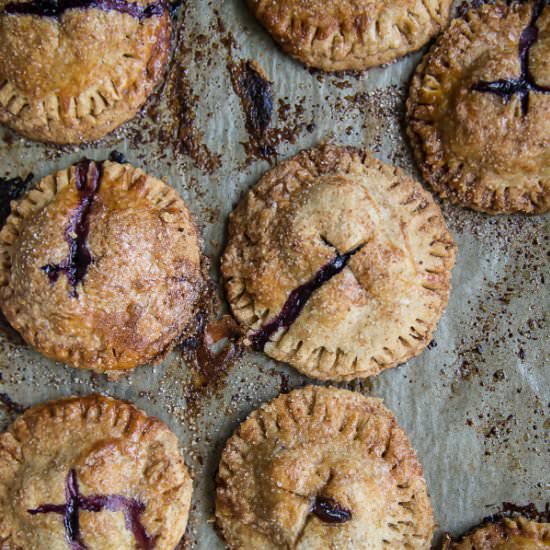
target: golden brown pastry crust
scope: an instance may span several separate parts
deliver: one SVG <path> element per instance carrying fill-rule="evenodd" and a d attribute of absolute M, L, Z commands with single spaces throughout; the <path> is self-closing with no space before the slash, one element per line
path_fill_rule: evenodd
<path fill-rule="evenodd" d="M 0 0 L 0 43 L 2 47 L 0 58 L 0 121 L 30 139 L 59 143 L 76 143 L 98 139 L 133 117 L 162 78 L 169 54 L 171 25 L 169 12 L 165 8 L 163 14 L 140 19 L 128 14 L 91 8 L 66 10 L 59 18 L 5 13 L 3 8 L 9 3 L 22 0 Z M 139 5 L 151 5 L 160 0 L 139 0 Z"/>
<path fill-rule="evenodd" d="M 281 396 L 252 413 L 228 441 L 222 455 L 218 476 L 216 499 L 216 521 L 230 549 L 283 549 L 318 550 L 330 548 L 363 549 L 429 549 L 434 527 L 434 520 L 421 466 L 405 434 L 397 424 L 393 415 L 379 400 L 344 390 L 309 386 Z M 313 511 L 318 498 L 327 498 L 349 512 L 350 516 L 344 523 L 328 523 Z"/>
<path fill-rule="evenodd" d="M 184 202 L 174 189 L 130 165 L 104 162 L 98 192 L 94 197 L 88 219 L 89 229 L 85 242 L 92 259 L 83 278 L 73 289 L 63 272 L 52 282 L 45 271 L 45 266 L 61 264 L 67 258 L 70 247 L 67 238 L 68 225 L 83 201 L 76 187 L 76 165 L 43 179 L 19 201 L 12 203 L 12 212 L 0 234 L 0 306 L 11 325 L 20 332 L 25 340 L 47 356 L 71 365 L 113 375 L 159 358 L 172 348 L 195 313 L 194 308 L 201 289 L 201 258 L 198 231 Z"/>
<path fill-rule="evenodd" d="M 483 524 L 457 542 L 445 544 L 443 550 L 544 550 L 550 548 L 550 524 L 533 521 L 523 517 L 504 518 L 496 522 Z"/>
<path fill-rule="evenodd" d="M 379 0 L 336 0 L 329 2 L 318 0 L 248 0 L 249 7 L 262 24 L 285 51 L 307 65 L 327 71 L 362 70 L 390 62 L 421 47 L 448 22 L 451 0 L 398 0 L 390 2 Z"/>
<path fill-rule="evenodd" d="M 321 379 L 345 380 L 372 375 L 403 362 L 419 353 L 428 343 L 447 302 L 450 286 L 450 273 L 454 262 L 455 246 L 438 207 L 421 185 L 396 168 L 382 163 L 366 152 L 349 147 L 326 146 L 305 151 L 269 171 L 240 203 L 230 217 L 228 244 L 221 260 L 227 296 L 233 312 L 250 339 L 280 313 L 292 292 L 311 279 L 336 255 L 361 247 L 349 260 L 347 267 L 315 291 L 297 318 L 289 327 L 274 333 L 263 349 L 271 357 L 291 364 L 306 375 Z"/>
<path fill-rule="evenodd" d="M 497 95 L 471 89 L 482 81 L 492 82 L 502 79 L 517 78 L 520 73 L 519 41 L 523 30 L 529 25 L 535 3 L 531 1 L 509 5 L 499 1 L 468 11 L 464 17 L 454 20 L 423 59 L 413 79 L 407 104 L 408 132 L 417 160 L 426 179 L 440 195 L 454 202 L 488 213 L 543 213 L 550 210 L 550 95 L 533 91 L 528 95 L 528 107 L 525 113 L 518 93 L 507 102 Z M 550 5 L 547 5 L 536 22 L 538 37 L 528 55 L 529 69 L 538 85 L 550 87 Z"/>
<path fill-rule="evenodd" d="M 156 543 L 149 547 L 158 550 L 172 550 L 183 535 L 187 522 L 192 490 L 192 482 L 178 448 L 178 439 L 160 420 L 150 417 L 130 404 L 100 395 L 59 400 L 32 408 L 19 417 L 0 437 L 0 539 L 3 550 L 65 550 L 69 548 L 63 523 L 63 516 L 55 513 L 28 513 L 46 504 L 65 504 L 67 496 L 65 492 L 67 473 L 74 471 L 81 495 L 119 495 L 139 501 L 145 507 L 138 519 L 149 537 L 156 538 Z M 91 512 L 79 509 L 80 535 L 87 548 L 98 550 L 104 549 L 133 550 L 137 547 L 132 531 L 126 527 L 123 513 L 106 510 Z"/>

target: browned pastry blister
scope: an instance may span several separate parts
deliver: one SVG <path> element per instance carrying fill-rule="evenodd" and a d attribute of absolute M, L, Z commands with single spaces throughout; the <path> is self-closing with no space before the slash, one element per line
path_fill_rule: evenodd
<path fill-rule="evenodd" d="M 456 248 L 438 207 L 422 186 L 397 168 L 384 164 L 365 151 L 349 147 L 327 146 L 305 151 L 270 170 L 242 200 L 230 217 L 228 243 L 221 261 L 228 300 L 252 347 L 276 359 L 289 363 L 305 374 L 319 379 L 346 380 L 374 375 L 384 369 L 395 366 L 418 354 L 430 342 L 432 333 L 447 303 Z"/>
<path fill-rule="evenodd" d="M 147 0 L 135 2 L 131 0 L 60 0 L 52 3 L 47 0 L 0 0 L 0 121 L 27 137 L 35 140 L 58 143 L 76 143 L 98 139 L 135 116 L 161 79 L 168 59 L 170 46 L 171 24 L 167 0 Z"/>
<path fill-rule="evenodd" d="M 448 542 L 443 545 L 443 550 L 546 550 L 550 548 L 550 524 L 534 521 L 521 516 L 517 517 L 503 518 L 497 521 L 483 524 L 456 542 Z"/>
<path fill-rule="evenodd" d="M 191 499 L 192 482 L 178 448 L 178 439 L 160 420 L 150 417 L 130 404 L 100 395 L 59 400 L 31 408 L 18 418 L 0 437 L 0 543 L 3 550 L 114 550 L 172 550 L 185 532 Z"/>
<path fill-rule="evenodd" d="M 533 0 L 524 2 L 495 2 L 470 10 L 451 24 L 436 41 L 419 66 L 413 79 L 407 104 L 408 132 L 418 162 L 425 178 L 441 196 L 461 205 L 492 214 L 518 212 L 540 214 L 550 210 L 550 62 L 550 6 L 546 0 Z"/>
<path fill-rule="evenodd" d="M 281 396 L 253 412 L 228 441 L 223 452 L 219 468 L 216 497 L 216 522 L 230 550 L 248 549 L 323 550 L 330 548 L 355 550 L 380 549 L 429 549 L 434 527 L 434 520 L 421 466 L 405 434 L 397 424 L 393 415 L 379 400 L 344 390 L 309 386 Z"/>
<path fill-rule="evenodd" d="M 184 202 L 174 189 L 130 165 L 110 162 L 98 163 L 84 160 L 72 167 L 44 178 L 20 200 L 12 203 L 12 212 L 0 233 L 0 307 L 11 325 L 31 344 L 47 356 L 74 366 L 116 375 L 140 365 L 163 357 L 175 344 L 195 314 L 195 308 L 202 286 L 200 241 L 197 229 Z"/>
<path fill-rule="evenodd" d="M 251 10 L 262 24 L 284 50 L 307 65 L 327 71 L 362 70 L 390 62 L 421 47 L 448 22 L 451 0 L 398 0 L 390 2 L 379 0 L 335 0 L 328 2 L 324 0 L 247 0 Z"/>

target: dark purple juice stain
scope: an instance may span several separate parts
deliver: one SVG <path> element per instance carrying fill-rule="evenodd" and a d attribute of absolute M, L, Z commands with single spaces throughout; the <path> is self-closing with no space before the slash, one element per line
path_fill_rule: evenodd
<path fill-rule="evenodd" d="M 18 177 L 12 178 L 0 178 L 0 229 L 3 227 L 11 211 L 10 203 L 23 195 L 33 177 L 32 173 L 25 178 Z"/>
<path fill-rule="evenodd" d="M 34 15 L 44 17 L 59 17 L 64 14 L 67 10 L 76 9 L 96 9 L 104 11 L 115 11 L 123 14 L 127 14 L 140 20 L 163 15 L 164 11 L 168 8 L 166 0 L 158 0 L 157 2 L 144 6 L 138 4 L 127 0 L 32 0 L 29 2 L 16 2 L 8 3 L 5 7 L 5 13 L 12 15 Z"/>
<path fill-rule="evenodd" d="M 335 257 L 329 262 L 319 269 L 319 271 L 307 282 L 293 290 L 289 295 L 280 312 L 277 316 L 254 333 L 249 337 L 253 349 L 257 351 L 262 351 L 271 336 L 281 328 L 289 328 L 298 317 L 308 301 L 316 290 L 342 271 L 348 263 L 351 257 L 359 251 L 365 245 L 362 244 L 343 254 L 337 253 Z M 330 243 L 324 241 L 331 247 Z"/>
<path fill-rule="evenodd" d="M 550 87 L 541 86 L 536 83 L 534 76 L 531 72 L 529 66 L 529 56 L 531 47 L 535 44 L 538 39 L 539 33 L 537 22 L 545 7 L 549 3 L 548 0 L 539 0 L 534 4 L 532 15 L 529 23 L 524 29 L 520 37 L 518 50 L 521 70 L 519 78 L 515 79 L 502 79 L 494 81 L 480 81 L 471 89 L 481 92 L 491 93 L 503 98 L 505 103 L 509 102 L 513 96 L 517 95 L 520 99 L 523 116 L 527 114 L 529 106 L 529 96 L 530 92 L 534 92 L 546 94 L 550 94 Z"/>
<path fill-rule="evenodd" d="M 126 156 L 122 153 L 116 150 L 114 150 L 110 152 L 108 157 L 109 161 L 114 162 L 121 164 L 127 164 L 128 162 Z"/>
<path fill-rule="evenodd" d="M 125 527 L 133 534 L 138 550 L 153 550 L 158 536 L 150 536 L 141 522 L 140 518 L 145 510 L 145 505 L 138 500 L 120 495 L 95 495 L 85 496 L 80 493 L 75 470 L 71 469 L 66 479 L 65 492 L 66 504 L 44 504 L 34 509 L 29 509 L 28 513 L 32 515 L 53 513 L 63 516 L 65 534 L 71 550 L 88 550 L 82 538 L 80 530 L 79 514 L 81 510 L 96 513 L 106 510 L 113 512 L 123 512 L 125 519 Z"/>
<path fill-rule="evenodd" d="M 168 10 L 171 16 L 171 17 L 175 19 L 177 15 L 177 11 L 180 7 L 185 6 L 186 2 L 186 0 L 173 0 L 169 2 L 168 3 Z"/>
<path fill-rule="evenodd" d="M 0 393 L 0 402 L 7 410 L 11 415 L 11 413 L 19 415 L 26 411 L 26 407 L 14 401 L 8 394 L 4 393 Z"/>
<path fill-rule="evenodd" d="M 311 508 L 311 512 L 321 520 L 326 523 L 341 524 L 348 522 L 352 519 L 352 514 L 350 510 L 340 505 L 333 499 L 326 497 L 317 496 Z"/>
<path fill-rule="evenodd" d="M 89 229 L 89 217 L 95 196 L 99 189 L 101 174 L 101 165 L 87 159 L 83 159 L 76 165 L 75 184 L 80 196 L 80 202 L 78 206 L 73 212 L 65 229 L 65 237 L 69 247 L 68 256 L 59 264 L 47 264 L 41 268 L 46 274 L 52 284 L 57 281 L 61 272 L 66 275 L 71 289 L 70 293 L 71 297 L 77 297 L 76 286 L 83 279 L 92 260 L 91 254 L 87 246 L 87 240 Z"/>

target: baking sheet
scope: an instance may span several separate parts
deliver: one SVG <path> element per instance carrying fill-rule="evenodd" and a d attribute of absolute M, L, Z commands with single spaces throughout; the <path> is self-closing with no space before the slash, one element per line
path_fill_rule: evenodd
<path fill-rule="evenodd" d="M 408 433 L 423 464 L 439 527 L 438 538 L 444 530 L 456 535 L 498 509 L 503 501 L 544 505 L 549 499 L 548 450 L 550 423 L 548 294 L 550 243 L 549 217 L 490 217 L 443 204 L 443 211 L 459 248 L 450 301 L 430 347 L 420 357 L 365 382 L 347 385 L 366 394 L 382 397 Z M 178 21 L 184 21 L 167 84 L 154 96 L 138 118 L 94 146 L 60 148 L 31 143 L 6 130 L 0 130 L 0 176 L 24 176 L 31 171 L 36 179 L 85 157 L 104 159 L 113 148 L 125 154 L 129 161 L 178 188 L 201 227 L 214 278 L 218 277 L 217 264 L 223 246 L 227 216 L 242 194 L 270 167 L 267 161 L 251 158 L 244 146 L 249 140 L 239 97 L 234 94 L 227 64 L 256 59 L 272 82 L 275 108 L 273 127 L 280 129 L 279 159 L 325 140 L 372 148 L 379 157 L 417 175 L 402 129 L 406 84 L 421 55 L 414 54 L 386 68 L 375 69 L 360 76 L 332 76 L 308 70 L 281 53 L 247 11 L 243 0 L 216 2 L 189 0 Z M 56 364 L 14 339 L 0 334 L 0 391 L 26 406 L 66 395 L 101 392 L 134 402 L 146 411 L 163 419 L 177 434 L 196 484 L 190 524 L 181 547 L 207 549 L 224 548 L 213 528 L 213 480 L 224 441 L 251 410 L 285 390 L 308 380 L 261 354 L 247 353 L 233 365 L 222 386 L 195 398 L 192 369 L 176 351 L 158 366 L 139 368 L 125 380 L 114 383 L 103 377 Z M 182 114 L 191 131 L 197 160 L 190 158 L 175 137 Z M 14 416 L 0 407 L 2 427 Z"/>

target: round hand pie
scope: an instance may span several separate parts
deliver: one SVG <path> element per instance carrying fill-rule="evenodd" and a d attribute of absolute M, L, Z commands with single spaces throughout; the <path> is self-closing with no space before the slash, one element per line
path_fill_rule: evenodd
<path fill-rule="evenodd" d="M 456 203 L 489 213 L 543 213 L 550 210 L 550 6 L 546 0 L 505 3 L 501 1 L 469 10 L 464 17 L 453 21 L 449 29 L 442 34 L 419 66 L 413 79 L 407 104 L 408 130 L 416 156 L 425 177 L 438 193 Z"/>
<path fill-rule="evenodd" d="M 366 152 L 348 147 L 326 146 L 304 152 L 270 170 L 239 204 L 230 219 L 228 244 L 222 260 L 222 270 L 232 311 L 247 333 L 248 342 L 255 350 L 263 350 L 273 358 L 290 363 L 306 375 L 322 379 L 345 380 L 372 375 L 403 362 L 419 353 L 430 341 L 432 332 L 447 302 L 455 247 L 438 207 L 421 185 L 396 168 L 383 164 Z"/>
<path fill-rule="evenodd" d="M 344 390 L 310 386 L 280 397 L 252 413 L 227 443 L 222 455 L 218 476 L 216 499 L 216 520 L 230 549 L 294 549 L 299 550 L 352 549 L 356 550 L 429 549 L 434 527 L 434 521 L 421 466 L 405 434 L 397 424 L 393 414 L 378 400 Z"/>
<path fill-rule="evenodd" d="M 379 0 L 247 0 L 256 17 L 285 51 L 307 65 L 327 71 L 362 70 L 390 62 L 421 47 L 447 23 L 451 0 L 397 0 L 390 2 Z"/>
<path fill-rule="evenodd" d="M 550 524 L 533 521 L 523 517 L 505 518 L 493 523 L 486 523 L 475 529 L 456 543 L 451 542 L 444 545 L 444 550 L 550 550 Z"/>
<path fill-rule="evenodd" d="M 162 77 L 169 53 L 171 26 L 167 0 L 0 0 L 0 43 L 2 47 L 0 58 L 0 121 L 31 139 L 59 143 L 76 143 L 100 138 L 134 116 Z"/>
<path fill-rule="evenodd" d="M 191 499 L 192 483 L 178 448 L 178 439 L 160 420 L 148 417 L 131 404 L 98 395 L 65 399 L 32 408 L 19 417 L 0 438 L 0 539 L 4 550 L 172 550 L 185 532 Z"/>
<path fill-rule="evenodd" d="M 0 234 L 0 305 L 8 321 L 31 344 L 47 356 L 77 367 L 115 374 L 161 357 L 170 350 L 194 315 L 194 307 L 202 286 L 199 237 L 187 207 L 174 189 L 129 165 L 84 160 L 74 166 L 45 178 L 19 201 L 12 203 L 12 212 Z"/>

